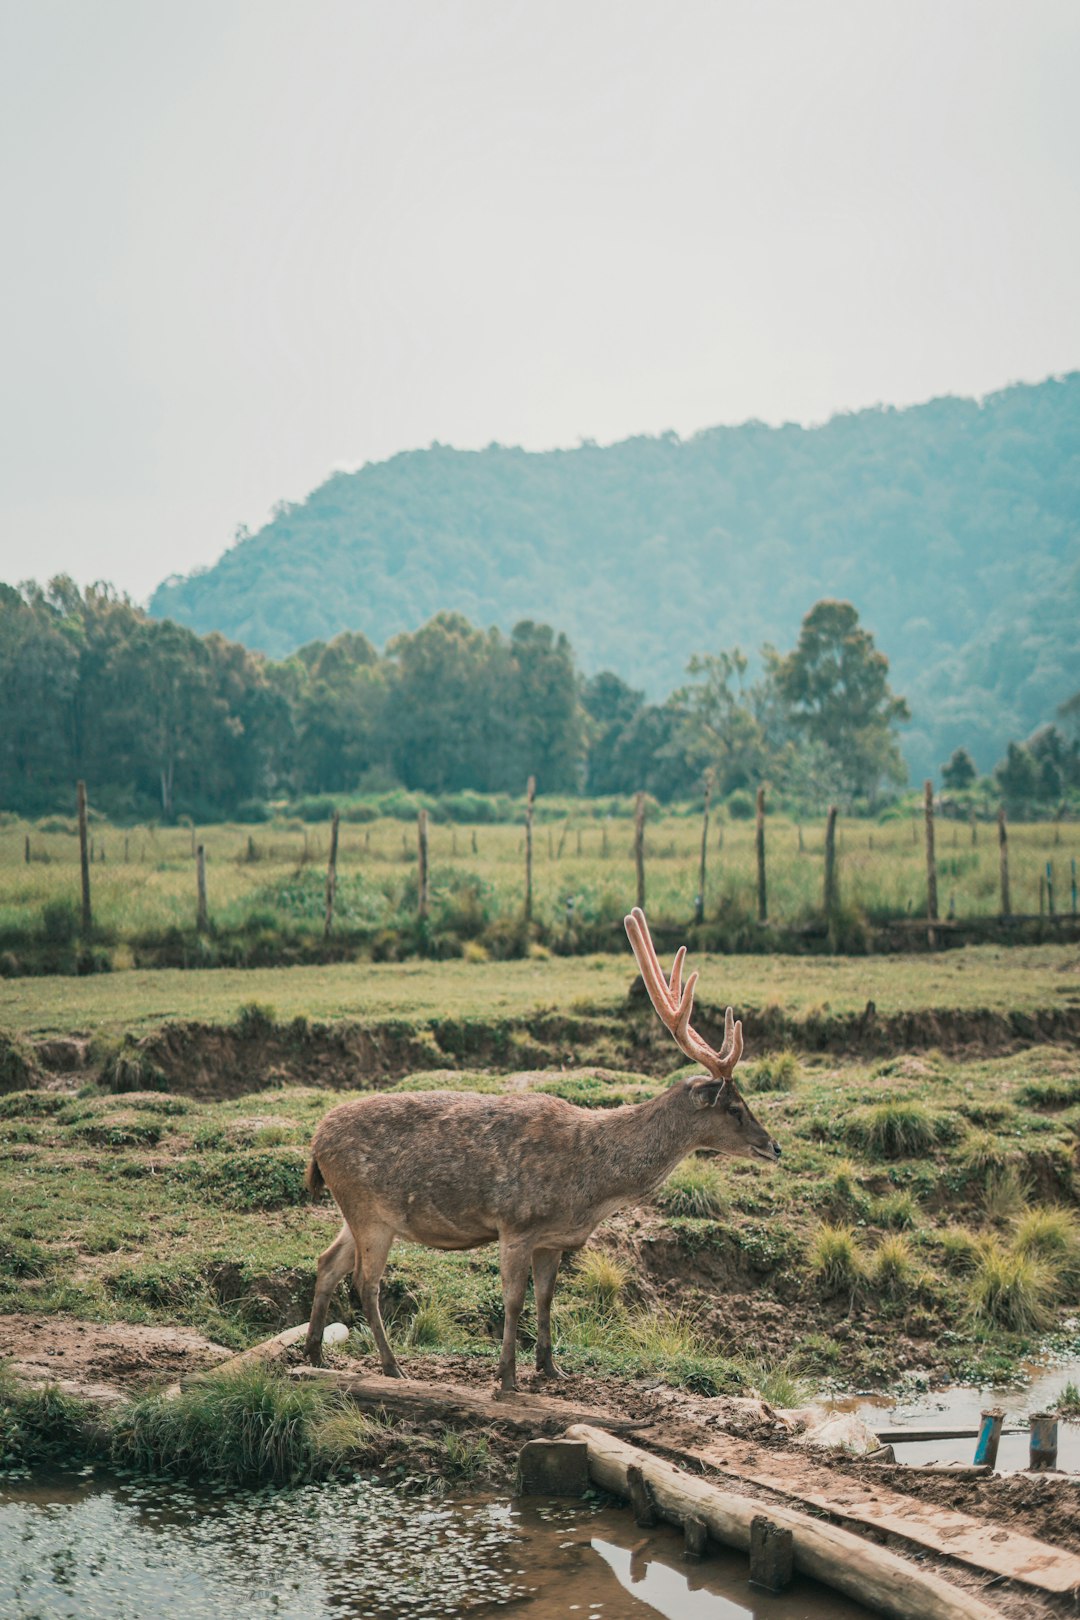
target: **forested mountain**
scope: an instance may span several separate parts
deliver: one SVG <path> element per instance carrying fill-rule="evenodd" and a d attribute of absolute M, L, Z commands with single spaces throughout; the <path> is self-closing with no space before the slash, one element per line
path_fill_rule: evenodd
<path fill-rule="evenodd" d="M 298 505 L 283 505 L 264 530 L 239 540 L 213 569 L 159 586 L 150 611 L 205 632 L 213 630 L 276 657 L 348 628 L 381 645 L 400 630 L 414 630 L 440 610 L 457 610 L 475 624 L 510 628 L 521 619 L 545 620 L 565 631 L 586 674 L 609 668 L 657 698 L 679 683 L 690 656 L 733 646 L 791 645 L 808 605 L 823 596 L 850 599 L 890 662 L 893 686 L 907 696 L 913 716 L 902 745 L 913 773 L 929 775 L 958 744 L 970 747 L 980 767 L 989 769 L 1010 737 L 1025 736 L 1080 684 L 1080 372 L 1032 386 L 1013 386 L 978 402 L 948 397 L 906 410 L 877 409 L 836 417 L 820 428 L 745 426 L 707 430 L 684 442 L 674 434 L 542 454 L 494 445 L 479 453 L 434 446 L 331 478 Z"/>

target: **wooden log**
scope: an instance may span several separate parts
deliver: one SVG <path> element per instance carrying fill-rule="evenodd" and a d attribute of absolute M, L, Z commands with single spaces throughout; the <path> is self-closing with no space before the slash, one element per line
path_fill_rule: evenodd
<path fill-rule="evenodd" d="M 1029 1470 L 1034 1471 L 1055 1470 L 1057 1466 L 1058 1442 L 1058 1418 L 1056 1412 L 1030 1413 Z"/>
<path fill-rule="evenodd" d="M 793 1532 L 795 1568 L 894 1620 L 1000 1620 L 1000 1612 L 937 1576 L 917 1567 L 892 1552 L 846 1531 L 784 1506 L 769 1507 L 772 1522 Z M 710 1537 L 748 1553 L 753 1519 L 761 1511 L 761 1502 L 691 1475 L 673 1465 L 592 1426 L 580 1424 L 568 1431 L 568 1437 L 587 1442 L 591 1478 L 604 1489 L 625 1497 L 629 1496 L 628 1469 L 636 1464 L 647 1481 L 660 1514 L 670 1522 L 681 1525 L 689 1514 L 705 1521 Z"/>
<path fill-rule="evenodd" d="M 457 1384 L 400 1378 L 388 1378 L 380 1374 L 355 1374 L 331 1369 L 299 1366 L 290 1368 L 290 1376 L 302 1381 L 312 1379 L 331 1385 L 367 1409 L 382 1410 L 413 1418 L 445 1418 L 503 1426 L 539 1434 L 562 1432 L 568 1424 L 602 1424 L 607 1430 L 636 1431 L 644 1424 L 622 1420 L 607 1411 L 533 1393 L 520 1392 L 503 1395 Z"/>
<path fill-rule="evenodd" d="M 164 1393 L 166 1399 L 174 1399 L 190 1384 L 200 1382 L 226 1374 L 257 1362 L 268 1362 L 282 1359 L 290 1346 L 304 1338 L 307 1331 L 307 1323 L 286 1330 L 216 1364 L 212 1367 L 187 1376 L 167 1387 Z"/>
<path fill-rule="evenodd" d="M 729 1435 L 716 1436 L 700 1447 L 668 1447 L 660 1431 L 649 1432 L 649 1443 L 661 1447 L 674 1457 L 698 1467 L 706 1466 L 767 1489 L 817 1511 L 823 1511 L 876 1533 L 899 1536 L 934 1553 L 946 1555 L 990 1575 L 1015 1579 L 1040 1590 L 1062 1593 L 1080 1589 L 1080 1557 L 1010 1529 L 906 1495 L 883 1484 L 837 1474 L 826 1465 L 792 1451 L 765 1448 Z M 893 1475 L 889 1481 L 899 1483 L 903 1476 Z"/>

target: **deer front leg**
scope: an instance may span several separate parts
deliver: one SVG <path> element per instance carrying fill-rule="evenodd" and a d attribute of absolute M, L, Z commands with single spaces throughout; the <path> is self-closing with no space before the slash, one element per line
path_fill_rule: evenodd
<path fill-rule="evenodd" d="M 553 1360 L 550 1322 L 552 1302 L 558 1269 L 562 1253 L 561 1249 L 536 1250 L 533 1256 L 532 1265 L 537 1317 L 536 1368 L 544 1377 L 554 1379 L 563 1376 Z"/>
<path fill-rule="evenodd" d="M 305 1354 L 310 1363 L 317 1366 L 321 1363 L 322 1341 L 331 1297 L 340 1280 L 354 1267 L 356 1248 L 348 1225 L 344 1224 L 335 1240 L 324 1252 L 318 1261 L 316 1285 L 305 1344 Z"/>
<path fill-rule="evenodd" d="M 501 1354 L 498 1371 L 501 1392 L 516 1391 L 516 1346 L 518 1326 L 525 1296 L 531 1256 L 530 1246 L 524 1240 L 503 1238 L 500 1242 L 500 1268 L 504 1305 L 504 1326 Z"/>

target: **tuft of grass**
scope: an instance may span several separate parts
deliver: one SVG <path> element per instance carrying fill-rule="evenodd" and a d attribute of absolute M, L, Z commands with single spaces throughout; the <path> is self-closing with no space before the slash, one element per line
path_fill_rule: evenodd
<path fill-rule="evenodd" d="M 693 1156 L 681 1163 L 664 1184 L 657 1197 L 657 1202 L 665 1212 L 672 1215 L 705 1218 L 716 1218 L 728 1213 L 729 1205 L 721 1172 L 714 1161 Z"/>
<path fill-rule="evenodd" d="M 745 1092 L 785 1092 L 794 1089 L 798 1081 L 799 1067 L 795 1053 L 788 1048 L 778 1053 L 765 1055 L 755 1064 L 740 1073 L 739 1085 Z"/>
<path fill-rule="evenodd" d="M 872 1201 L 869 1207 L 869 1218 L 873 1224 L 894 1231 L 906 1231 L 915 1228 L 918 1222 L 918 1205 L 913 1195 L 908 1191 L 897 1191 Z"/>
<path fill-rule="evenodd" d="M 838 1216 L 850 1216 L 865 1214 L 868 1208 L 868 1199 L 861 1185 L 859 1167 L 850 1159 L 845 1158 L 837 1162 L 822 1186 L 820 1205 Z"/>
<path fill-rule="evenodd" d="M 1008 1169 L 1012 1161 L 1010 1151 L 992 1134 L 984 1130 L 972 1132 L 962 1145 L 959 1157 L 960 1167 L 967 1181 L 986 1186 L 992 1177 L 999 1176 Z"/>
<path fill-rule="evenodd" d="M 1035 1207 L 1019 1215 L 1014 1226 L 1012 1248 L 1018 1254 L 1031 1255 L 1048 1263 L 1060 1277 L 1075 1281 L 1080 1270 L 1080 1228 L 1072 1211 L 1059 1207 Z"/>
<path fill-rule="evenodd" d="M 947 1140 L 954 1128 L 950 1120 L 915 1101 L 882 1102 L 856 1111 L 849 1116 L 846 1126 L 847 1139 L 855 1146 L 877 1158 L 894 1159 L 929 1153 L 939 1142 Z"/>
<path fill-rule="evenodd" d="M 952 1270 L 963 1272 L 970 1272 L 976 1267 L 980 1251 L 980 1239 L 968 1228 L 961 1226 L 948 1226 L 940 1233 L 938 1239 L 947 1267 Z"/>
<path fill-rule="evenodd" d="M 917 1282 L 918 1270 L 916 1259 L 909 1240 L 901 1234 L 894 1234 L 884 1239 L 875 1252 L 869 1270 L 869 1275 L 875 1287 L 888 1298 L 897 1299 L 907 1296 L 912 1292 Z"/>
<path fill-rule="evenodd" d="M 1070 1381 L 1065 1384 L 1057 1403 L 1057 1410 L 1062 1418 L 1074 1421 L 1080 1418 L 1080 1390 L 1074 1382 Z"/>
<path fill-rule="evenodd" d="M 6 1366 L 0 1364 L 0 1471 L 25 1470 L 49 1463 L 70 1463 L 82 1460 L 94 1447 L 99 1420 L 92 1405 L 51 1385 L 31 1384 L 18 1377 Z"/>
<path fill-rule="evenodd" d="M 746 1369 L 747 1382 L 761 1395 L 763 1400 L 776 1407 L 791 1408 L 803 1405 L 809 1397 L 809 1388 L 795 1374 L 788 1363 L 772 1366 L 762 1363 L 749 1363 Z"/>
<path fill-rule="evenodd" d="M 156 1394 L 135 1402 L 119 1414 L 113 1438 L 114 1459 L 135 1468 L 227 1483 L 257 1480 L 278 1483 L 293 1483 L 325 1477 L 342 1463 L 341 1451 L 327 1452 L 327 1443 L 342 1440 L 343 1428 L 326 1427 L 326 1419 L 343 1417 L 349 1410 L 343 1398 L 316 1384 L 296 1383 L 257 1363 L 190 1385 L 173 1401 Z"/>
<path fill-rule="evenodd" d="M 446 1343 L 452 1333 L 452 1325 L 449 1314 L 444 1305 L 437 1301 L 428 1301 L 420 1306 L 410 1321 L 407 1334 L 407 1345 L 416 1348 L 433 1348 Z"/>
<path fill-rule="evenodd" d="M 1042 1259 L 1005 1248 L 997 1239 L 990 1238 L 981 1245 L 977 1265 L 968 1285 L 968 1308 L 975 1322 L 991 1327 L 1019 1333 L 1036 1333 L 1048 1327 L 1052 1319 L 1050 1304 L 1055 1278 L 1052 1268 Z"/>
<path fill-rule="evenodd" d="M 1017 1164 L 1010 1163 L 988 1176 L 982 1199 L 983 1210 L 986 1218 L 992 1224 L 1003 1225 L 1016 1221 L 1026 1209 L 1031 1193 L 1031 1184 L 1024 1178 Z"/>
<path fill-rule="evenodd" d="M 590 1248 L 581 1253 L 574 1271 L 573 1280 L 575 1289 L 598 1307 L 609 1311 L 618 1303 L 630 1278 L 630 1268 L 624 1261 L 600 1249 Z"/>
<path fill-rule="evenodd" d="M 440 1473 L 445 1477 L 460 1480 L 474 1480 L 491 1472 L 494 1461 L 487 1437 L 483 1434 L 475 1435 L 448 1429 L 443 1432 L 440 1445 L 441 1457 Z"/>
<path fill-rule="evenodd" d="M 811 1237 L 808 1252 L 808 1263 L 811 1276 L 830 1292 L 852 1291 L 862 1283 L 865 1273 L 864 1263 L 855 1229 L 848 1225 L 822 1222 Z"/>

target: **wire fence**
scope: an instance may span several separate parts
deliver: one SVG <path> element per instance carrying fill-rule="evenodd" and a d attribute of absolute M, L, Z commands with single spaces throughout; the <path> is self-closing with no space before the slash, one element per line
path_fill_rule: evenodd
<path fill-rule="evenodd" d="M 819 939 L 835 949 L 872 949 L 875 930 L 933 945 L 951 932 L 1012 936 L 1026 925 L 1066 933 L 1076 916 L 1080 823 L 951 820 L 931 800 L 919 810 L 888 811 L 874 821 L 829 814 L 804 821 L 771 812 L 763 789 L 748 821 L 724 813 L 659 809 L 639 796 L 634 815 L 599 814 L 596 803 L 525 801 L 518 824 L 446 824 L 433 819 L 306 823 L 286 814 L 256 826 L 227 823 L 207 827 L 109 824 L 79 798 L 73 818 L 51 816 L 31 823 L 7 817 L 0 831 L 0 972 L 42 971 L 71 955 L 80 969 L 167 961 L 272 960 L 276 946 L 313 953 L 373 945 L 381 955 L 420 949 L 518 954 L 532 942 L 575 951 L 622 946 L 618 925 L 631 904 L 645 904 L 656 927 L 699 928 L 701 945 L 724 949 L 777 948 Z M 256 953 L 221 951 L 228 939 L 258 941 Z"/>

